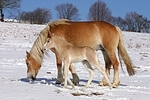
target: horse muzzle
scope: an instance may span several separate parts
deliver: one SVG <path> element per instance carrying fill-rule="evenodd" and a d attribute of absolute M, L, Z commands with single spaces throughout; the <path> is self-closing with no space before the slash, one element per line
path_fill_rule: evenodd
<path fill-rule="evenodd" d="M 48 50 L 44 47 L 42 47 L 42 51 L 44 52 Z"/>
<path fill-rule="evenodd" d="M 32 76 L 34 75 L 28 74 L 27 73 L 27 77 L 29 81 L 33 81 L 36 80 L 36 77 Z"/>

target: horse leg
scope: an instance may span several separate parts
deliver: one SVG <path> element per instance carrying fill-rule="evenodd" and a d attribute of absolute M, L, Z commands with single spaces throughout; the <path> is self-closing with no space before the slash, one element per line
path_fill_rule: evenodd
<path fill-rule="evenodd" d="M 59 56 L 57 51 L 55 51 L 57 50 L 53 48 L 53 49 L 50 50 L 55 54 L 56 58 L 57 68 L 58 74 L 57 72 L 57 77 L 56 84 L 62 84 L 60 83 L 64 82 L 64 80 L 62 70 L 62 61 Z"/>
<path fill-rule="evenodd" d="M 106 73 L 104 69 L 102 67 L 101 68 L 99 64 L 97 64 L 94 66 L 98 68 L 97 69 L 104 75 L 104 77 L 108 84 L 111 90 L 112 86 Z"/>
<path fill-rule="evenodd" d="M 104 58 L 105 64 L 105 68 L 106 70 L 105 71 L 108 77 L 109 80 L 110 71 L 111 67 L 111 62 L 109 57 L 106 51 L 102 51 Z M 98 85 L 103 86 L 107 86 L 108 84 L 108 83 L 105 77 L 104 76 L 100 84 Z"/>
<path fill-rule="evenodd" d="M 86 69 L 90 72 L 90 77 L 86 85 L 85 84 L 85 88 L 88 88 L 94 76 L 94 70 L 91 65 L 90 65 L 88 61 L 84 60 L 83 62 L 82 60 L 82 63 Z"/>
<path fill-rule="evenodd" d="M 111 90 L 112 86 L 107 75 L 105 71 L 100 65 L 100 63 L 96 54 L 95 52 L 95 56 L 93 53 L 93 56 L 89 59 L 88 60 L 90 64 L 94 66 L 103 74 L 106 81 L 110 88 Z"/>
<path fill-rule="evenodd" d="M 112 87 L 113 85 L 113 88 L 119 87 L 118 86 L 120 83 L 119 78 L 119 74 L 118 69 L 119 63 L 116 57 L 115 51 L 113 52 L 109 52 L 110 56 L 109 54 L 110 58 L 110 59 L 112 63 L 114 71 L 113 83 Z M 111 50 L 110 49 L 110 51 L 111 51 Z"/>
<path fill-rule="evenodd" d="M 58 73 L 57 77 L 56 84 L 62 84 L 60 83 L 64 82 L 64 80 L 62 72 L 62 61 L 59 56 L 57 51 L 55 50 L 57 49 L 51 49 L 51 51 L 55 54 L 56 58 L 57 67 Z M 73 83 L 76 85 L 79 84 L 79 78 L 75 71 L 74 67 L 71 65 L 70 65 L 69 69 L 72 74 L 73 79 Z"/>
<path fill-rule="evenodd" d="M 70 64 L 69 69 L 72 75 L 73 79 L 73 81 L 74 85 L 78 85 L 79 83 L 79 78 L 75 71 L 75 70 L 72 64 Z"/>
<path fill-rule="evenodd" d="M 67 80 L 72 87 L 73 88 L 75 88 L 73 83 L 72 82 L 68 77 L 69 65 L 71 64 L 67 61 L 65 61 L 64 64 L 64 75 L 65 79 L 64 88 L 68 87 L 67 86 Z"/>

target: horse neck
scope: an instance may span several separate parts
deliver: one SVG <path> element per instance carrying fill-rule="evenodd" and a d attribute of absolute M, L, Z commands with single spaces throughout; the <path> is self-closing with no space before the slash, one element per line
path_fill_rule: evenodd
<path fill-rule="evenodd" d="M 57 51 L 59 54 L 60 55 L 62 55 L 66 50 L 69 45 L 68 43 L 60 38 L 55 38 L 54 41 L 55 41 L 54 44 L 55 42 L 54 46 Z"/>
<path fill-rule="evenodd" d="M 43 62 L 43 58 L 44 54 L 42 52 L 40 48 L 40 46 L 34 45 L 30 51 L 31 56 L 40 64 Z"/>
<path fill-rule="evenodd" d="M 43 61 L 44 54 L 41 49 L 46 41 L 47 40 L 49 27 L 46 27 L 45 29 L 41 31 L 39 35 L 35 41 L 30 51 L 31 56 L 32 56 L 40 65 Z"/>

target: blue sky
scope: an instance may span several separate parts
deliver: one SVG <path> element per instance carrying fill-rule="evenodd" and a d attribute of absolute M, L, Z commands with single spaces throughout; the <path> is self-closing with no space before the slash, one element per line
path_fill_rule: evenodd
<path fill-rule="evenodd" d="M 56 5 L 67 3 L 71 3 L 76 6 L 79 11 L 80 17 L 82 20 L 86 20 L 87 18 L 88 12 L 90 7 L 93 3 L 97 1 L 98 0 L 22 0 L 21 6 L 21 10 L 24 11 L 32 11 L 38 7 L 44 7 L 51 10 L 51 11 L 53 15 L 53 20 L 56 19 L 56 13 L 57 13 L 54 8 L 55 8 Z M 113 16 L 117 17 L 121 16 L 120 17 L 124 18 L 126 14 L 127 13 L 133 11 L 137 12 L 137 13 L 142 15 L 150 20 L 150 0 L 103 0 L 107 5 L 107 6 L 111 11 Z"/>

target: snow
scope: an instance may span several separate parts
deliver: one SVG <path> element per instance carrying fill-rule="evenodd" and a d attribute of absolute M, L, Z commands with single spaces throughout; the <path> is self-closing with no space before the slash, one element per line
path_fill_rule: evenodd
<path fill-rule="evenodd" d="M 150 90 L 150 41 L 150 34 L 142 33 L 127 32 L 123 32 L 123 36 L 125 43 L 126 48 L 136 70 L 136 75 L 130 77 L 127 73 L 124 64 L 123 67 L 125 74 L 122 71 L 120 67 L 119 68 L 120 80 L 121 82 L 118 88 L 113 88 L 111 91 L 108 86 L 104 87 L 98 86 L 99 80 L 100 82 L 103 76 L 95 69 L 95 75 L 93 80 L 89 88 L 84 91 L 82 91 L 83 86 L 85 85 L 89 77 L 88 73 L 81 63 L 75 63 L 74 65 L 78 74 L 80 78 L 80 84 L 73 90 L 69 84 L 67 89 L 63 89 L 61 85 L 55 85 L 57 74 L 55 59 L 54 53 L 49 52 L 50 57 L 46 56 L 44 57 L 44 61 L 40 71 L 35 82 L 29 82 L 26 77 L 26 71 L 27 69 L 25 64 L 25 60 L 26 50 L 30 50 L 36 38 L 39 33 L 46 25 L 36 25 L 16 23 L 0 23 L 0 100 L 53 100 L 51 99 L 59 100 L 57 99 L 66 100 L 73 100 L 82 99 L 91 100 L 89 99 L 95 100 L 99 99 L 106 100 L 149 100 Z M 104 62 L 103 57 L 100 51 L 98 51 L 99 58 L 101 62 L 102 66 L 104 66 Z M 110 77 L 112 82 L 113 73 L 112 69 Z M 72 78 L 70 74 L 69 73 L 69 77 Z"/>

